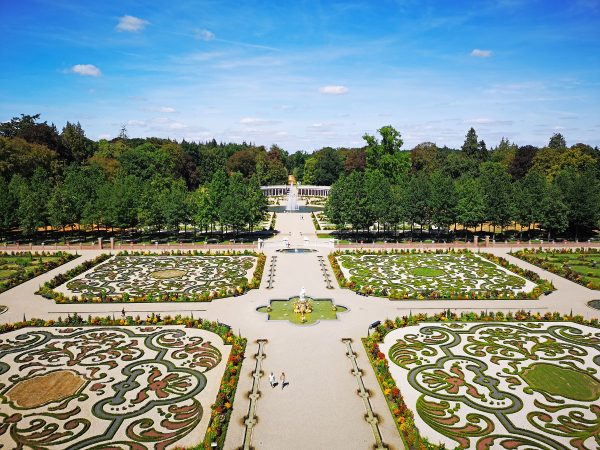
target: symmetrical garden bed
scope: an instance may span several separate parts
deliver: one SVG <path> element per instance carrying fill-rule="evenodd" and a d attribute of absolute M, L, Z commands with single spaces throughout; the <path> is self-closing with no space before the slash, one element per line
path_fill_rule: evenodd
<path fill-rule="evenodd" d="M 265 259 L 264 254 L 230 252 L 215 254 L 196 252 L 175 252 L 171 254 L 131 254 L 123 252 L 105 262 L 101 260 L 84 270 L 76 271 L 67 280 L 61 277 L 59 284 L 53 280 L 42 287 L 38 293 L 62 303 L 75 302 L 107 302 L 206 301 L 218 298 L 241 294 L 260 285 Z"/>
<path fill-rule="evenodd" d="M 47 252 L 0 252 L 0 293 L 42 274 L 76 258 L 78 255 L 64 252 L 57 252 L 53 253 Z"/>
<path fill-rule="evenodd" d="M 588 249 L 532 250 L 520 250 L 513 253 L 514 256 L 522 259 L 530 263 L 592 289 L 600 290 L 600 250 L 596 248 Z"/>
<path fill-rule="evenodd" d="M 0 364 L 5 368 L 0 376 L 0 440 L 11 447 L 109 448 L 132 448 L 141 449 L 194 446 L 200 441 L 205 449 L 214 441 L 219 449 L 223 446 L 246 342 L 232 334 L 228 327 L 216 323 L 195 321 L 180 317 L 159 321 L 155 315 L 144 320 L 129 318 L 118 321 L 96 318 L 85 322 L 79 317 L 61 323 L 64 327 L 54 327 L 57 323 L 34 320 L 29 322 L 3 326 L 0 338 Z"/>
<path fill-rule="evenodd" d="M 365 347 L 403 439 L 408 448 L 477 448 L 566 448 L 597 449 L 600 426 L 600 381 L 599 377 L 600 333 L 597 320 L 586 322 L 580 317 L 563 317 L 558 314 L 535 315 L 519 312 L 514 317 L 497 314 L 469 314 L 458 317 L 450 313 L 434 316 L 403 317 L 380 325 L 372 336 L 364 340 Z"/>
<path fill-rule="evenodd" d="M 441 251 L 394 250 L 377 252 L 359 251 L 338 251 L 330 254 L 330 261 L 340 286 L 365 294 L 386 297 L 393 299 L 495 299 L 538 298 L 541 293 L 553 290 L 552 285 L 534 273 L 510 264 L 504 259 L 488 254 L 475 254 L 466 250 L 452 251 Z"/>

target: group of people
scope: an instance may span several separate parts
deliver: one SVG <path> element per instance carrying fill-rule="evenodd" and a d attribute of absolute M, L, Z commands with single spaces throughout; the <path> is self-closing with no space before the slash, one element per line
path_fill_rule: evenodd
<path fill-rule="evenodd" d="M 272 388 L 275 388 L 277 385 L 276 377 L 272 371 L 269 376 L 269 382 Z M 286 385 L 286 379 L 285 374 L 286 373 L 282 372 L 279 378 L 279 380 L 282 390 Z"/>

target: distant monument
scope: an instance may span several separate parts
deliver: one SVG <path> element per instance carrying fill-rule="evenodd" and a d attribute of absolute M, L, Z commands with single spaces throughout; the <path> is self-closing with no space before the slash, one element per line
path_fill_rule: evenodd
<path fill-rule="evenodd" d="M 289 189 L 286 207 L 286 212 L 299 211 L 298 196 L 298 190 L 296 185 L 292 184 Z"/>

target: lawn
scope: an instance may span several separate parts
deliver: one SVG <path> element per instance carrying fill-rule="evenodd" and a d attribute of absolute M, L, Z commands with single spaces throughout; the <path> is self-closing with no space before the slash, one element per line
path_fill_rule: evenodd
<path fill-rule="evenodd" d="M 600 251 L 597 249 L 578 249 L 576 250 L 549 250 L 545 251 L 537 250 L 521 250 L 513 253 L 513 255 L 539 267 L 566 278 L 591 289 L 600 290 Z"/>
<path fill-rule="evenodd" d="M 12 253 L 0 252 L 0 292 L 5 291 L 15 286 L 40 275 L 65 263 L 77 257 L 77 255 L 61 252 L 52 253 L 22 252 Z"/>

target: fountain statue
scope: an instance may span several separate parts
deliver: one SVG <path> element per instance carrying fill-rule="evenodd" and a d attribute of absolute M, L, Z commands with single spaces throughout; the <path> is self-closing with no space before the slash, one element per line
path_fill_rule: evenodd
<path fill-rule="evenodd" d="M 306 291 L 304 287 L 302 287 L 298 300 L 294 304 L 294 312 L 300 315 L 301 323 L 306 321 L 305 315 L 312 313 L 312 304 L 306 296 Z"/>

